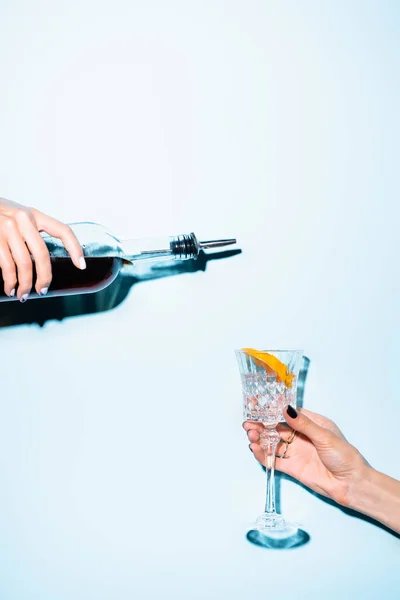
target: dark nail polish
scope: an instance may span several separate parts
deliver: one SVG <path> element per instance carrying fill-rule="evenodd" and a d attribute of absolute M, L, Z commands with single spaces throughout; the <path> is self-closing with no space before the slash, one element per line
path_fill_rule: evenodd
<path fill-rule="evenodd" d="M 296 418 L 298 415 L 297 411 L 290 405 L 288 405 L 287 410 L 287 414 L 292 418 Z"/>
<path fill-rule="evenodd" d="M 249 444 L 249 448 L 252 453 L 253 453 L 253 451 L 250 446 Z"/>

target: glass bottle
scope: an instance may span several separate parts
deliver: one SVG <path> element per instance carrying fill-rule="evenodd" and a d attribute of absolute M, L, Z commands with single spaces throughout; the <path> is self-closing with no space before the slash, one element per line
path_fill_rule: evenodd
<path fill-rule="evenodd" d="M 53 278 L 48 293 L 45 297 L 62 296 L 95 292 L 102 290 L 113 282 L 124 265 L 134 264 L 138 261 L 145 261 L 184 260 L 197 258 L 202 249 L 219 248 L 236 243 L 235 239 L 218 240 L 199 242 L 193 233 L 175 236 L 159 238 L 120 240 L 99 224 L 93 223 L 78 223 L 70 225 L 82 246 L 87 266 L 85 270 L 79 270 L 73 264 L 61 241 L 56 238 L 46 235 L 42 235 L 51 256 Z M 0 302 L 16 300 L 16 297 L 11 298 L 5 294 L 3 281 L 0 270 Z M 30 294 L 30 298 L 41 298 L 33 288 Z M 37 275 L 34 271 L 34 282 Z"/>

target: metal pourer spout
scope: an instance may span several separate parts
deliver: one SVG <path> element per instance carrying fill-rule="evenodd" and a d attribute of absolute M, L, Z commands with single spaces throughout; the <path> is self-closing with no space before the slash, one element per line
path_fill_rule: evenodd
<path fill-rule="evenodd" d="M 236 244 L 236 239 L 226 239 L 206 241 L 198 241 L 194 233 L 188 234 L 190 235 L 185 234 L 174 237 L 171 242 L 171 250 L 174 257 L 181 260 L 197 258 L 201 250 L 206 249 L 222 248 L 231 245 Z"/>
<path fill-rule="evenodd" d="M 225 247 L 225 246 L 232 245 L 236 244 L 236 239 L 224 239 L 220 240 L 204 241 L 198 242 L 200 249 L 209 249 Z"/>

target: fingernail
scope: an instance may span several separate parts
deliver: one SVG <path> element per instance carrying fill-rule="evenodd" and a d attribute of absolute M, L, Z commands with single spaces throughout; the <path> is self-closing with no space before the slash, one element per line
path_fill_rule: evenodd
<path fill-rule="evenodd" d="M 20 300 L 21 303 L 27 302 L 25 301 L 28 299 L 29 295 L 28 293 L 23 295 L 22 296 Z"/>
<path fill-rule="evenodd" d="M 79 262 L 79 266 L 81 270 L 85 270 L 86 268 L 86 262 L 84 257 L 82 257 L 84 256 L 80 257 Z"/>
<path fill-rule="evenodd" d="M 287 414 L 293 419 L 297 417 L 298 415 L 297 411 L 290 405 L 288 405 L 287 410 Z"/>
<path fill-rule="evenodd" d="M 46 295 L 48 291 L 48 287 L 44 287 L 39 291 L 41 292 L 39 292 L 41 296 L 42 296 Z"/>
<path fill-rule="evenodd" d="M 251 447 L 251 445 L 249 445 L 249 448 L 252 453 L 254 453 Z"/>
<path fill-rule="evenodd" d="M 14 287 L 10 292 L 10 297 L 14 297 L 16 292 L 16 290 Z"/>

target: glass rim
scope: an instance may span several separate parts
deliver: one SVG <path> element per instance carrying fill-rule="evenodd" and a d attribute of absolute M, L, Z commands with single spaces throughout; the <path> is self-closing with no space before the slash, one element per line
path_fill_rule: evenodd
<path fill-rule="evenodd" d="M 299 348 L 293 348 L 291 349 L 265 349 L 257 350 L 257 352 L 265 353 L 300 353 L 304 355 L 304 350 Z M 252 356 L 246 352 L 242 349 L 236 349 L 233 351 L 237 354 L 243 354 L 248 356 Z"/>

